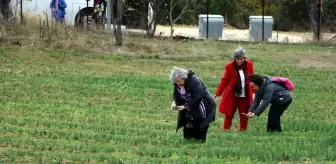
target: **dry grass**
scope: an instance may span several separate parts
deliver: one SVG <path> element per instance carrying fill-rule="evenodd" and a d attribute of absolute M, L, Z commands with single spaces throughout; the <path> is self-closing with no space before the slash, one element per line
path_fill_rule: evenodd
<path fill-rule="evenodd" d="M 308 56 L 304 58 L 302 58 L 298 64 L 300 67 L 305 68 L 328 68 L 335 69 L 336 67 L 336 56 L 331 54 L 329 55 L 320 55 Z"/>
<path fill-rule="evenodd" d="M 17 24 L 10 24 L 6 26 L 7 36 L 4 42 L 0 42 L 0 44 L 13 44 L 22 47 L 35 47 L 47 50 L 64 50 L 103 54 L 117 54 L 135 56 L 142 58 L 156 58 L 167 59 L 177 61 L 184 61 L 188 60 L 201 62 L 208 59 L 217 60 L 225 60 L 230 58 L 234 49 L 242 44 L 250 51 L 249 57 L 258 58 L 257 56 L 264 47 L 261 45 L 243 43 L 225 44 L 221 42 L 211 41 L 197 41 L 189 42 L 181 40 L 174 40 L 167 38 L 148 38 L 138 33 L 124 33 L 124 46 L 119 47 L 115 45 L 114 34 L 96 31 L 88 31 L 84 32 L 71 26 L 67 26 L 56 24 L 50 20 L 47 21 L 46 16 L 41 16 L 27 15 L 25 22 L 25 26 L 21 26 Z M 335 62 L 335 57 L 327 54 L 320 54 L 323 55 L 327 55 L 327 57 L 315 57 L 317 56 L 301 58 L 302 54 L 300 54 L 298 59 L 294 58 L 300 66 L 305 67 L 328 68 L 335 68 L 332 62 Z M 278 61 L 283 60 L 272 54 L 277 54 L 276 51 L 283 51 L 284 47 L 272 45 L 266 52 L 269 53 L 270 60 Z M 281 54 L 286 55 L 291 59 L 293 52 L 290 50 Z M 326 45 L 325 41 L 317 44 Z M 300 52 L 295 52 L 293 53 L 297 54 Z"/>
<path fill-rule="evenodd" d="M 110 45 L 113 45 L 112 40 L 106 37 L 100 33 L 82 33 L 77 29 L 71 26 L 61 25 L 52 20 L 46 16 L 27 15 L 25 19 L 25 25 L 23 26 L 16 24 L 9 24 L 5 27 L 6 29 L 7 36 L 5 40 L 2 44 L 16 44 L 22 46 L 28 45 L 37 47 L 41 48 L 54 49 L 58 49 L 77 50 L 87 52 L 97 51 L 99 52 L 106 47 L 110 47 Z"/>
<path fill-rule="evenodd" d="M 209 49 L 205 50 L 196 46 L 200 45 L 197 43 L 186 48 L 179 46 L 182 41 L 174 40 L 174 41 L 168 38 L 149 38 L 139 34 L 124 33 L 124 46 L 121 47 L 115 46 L 115 40 L 113 35 L 114 34 L 96 31 L 88 31 L 84 32 L 73 27 L 56 24 L 49 19 L 48 21 L 44 15 L 44 17 L 34 16 L 31 15 L 26 17 L 25 26 L 21 26 L 17 24 L 8 25 L 6 28 L 7 33 L 9 37 L 6 37 L 6 41 L 1 43 L 0 44 L 14 44 L 23 47 L 27 46 L 50 50 L 67 50 L 93 53 L 110 54 L 112 53 L 117 54 L 137 55 L 141 58 L 175 58 L 178 60 L 182 60 L 186 59 L 185 55 L 194 57 L 195 60 L 204 57 L 204 54 L 215 55 L 217 50 L 213 52 L 209 52 Z M 212 46 L 210 41 L 209 43 L 204 43 L 208 46 Z"/>
<path fill-rule="evenodd" d="M 164 40 L 168 38 L 158 39 L 149 39 L 144 36 L 139 34 L 135 35 L 130 33 L 125 34 L 124 39 L 124 47 L 119 47 L 115 46 L 115 39 L 113 34 L 99 31 L 88 31 L 84 32 L 71 26 L 68 26 L 57 24 L 50 19 L 46 19 L 46 16 L 40 16 L 28 15 L 25 20 L 25 27 L 18 24 L 8 24 L 5 28 L 7 36 L 0 44 L 7 44 L 23 46 L 32 46 L 44 49 L 59 50 L 59 49 L 95 53 L 112 53 L 125 54 L 123 53 L 140 55 L 149 54 L 174 54 L 178 49 L 176 48 L 178 43 Z"/>

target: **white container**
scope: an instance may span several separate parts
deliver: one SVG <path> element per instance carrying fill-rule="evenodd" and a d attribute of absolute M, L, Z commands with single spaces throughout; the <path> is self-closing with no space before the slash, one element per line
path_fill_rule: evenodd
<path fill-rule="evenodd" d="M 249 40 L 252 41 L 262 41 L 262 16 L 250 16 L 249 19 Z M 274 21 L 272 16 L 264 16 L 264 41 L 266 42 L 270 42 L 272 41 L 272 37 L 273 27 Z"/>
<path fill-rule="evenodd" d="M 224 23 L 224 17 L 220 15 L 208 15 L 209 19 L 209 25 L 208 38 L 216 39 L 220 39 L 222 38 Z M 206 38 L 207 34 L 207 15 L 205 14 L 201 14 L 197 17 L 199 17 L 199 38 L 203 39 Z"/>

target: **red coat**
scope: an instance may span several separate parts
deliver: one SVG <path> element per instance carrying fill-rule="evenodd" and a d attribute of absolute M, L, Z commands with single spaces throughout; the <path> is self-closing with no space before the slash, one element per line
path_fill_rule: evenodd
<path fill-rule="evenodd" d="M 226 114 L 232 116 L 233 112 L 232 111 L 232 106 L 234 98 L 234 92 L 235 86 L 238 80 L 238 75 L 236 69 L 235 71 L 234 61 L 227 64 L 226 63 L 225 70 L 224 75 L 223 75 L 219 84 L 216 92 L 216 96 L 222 96 L 219 106 L 219 112 L 223 114 Z M 246 66 L 244 70 L 245 78 L 249 75 L 254 74 L 254 65 L 252 61 L 246 60 Z M 253 92 L 248 80 L 246 79 L 245 81 L 246 95 L 249 99 L 249 104 L 250 106 L 253 100 Z"/>

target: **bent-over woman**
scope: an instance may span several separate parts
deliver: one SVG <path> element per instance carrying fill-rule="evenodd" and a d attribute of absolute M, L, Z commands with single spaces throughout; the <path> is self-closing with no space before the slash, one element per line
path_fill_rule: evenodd
<path fill-rule="evenodd" d="M 183 131 L 185 139 L 195 139 L 201 141 L 203 144 L 206 140 L 206 137 L 209 125 L 211 122 L 215 121 L 216 109 L 216 104 L 211 94 L 207 89 L 205 85 L 195 73 L 190 70 L 187 70 L 182 68 L 174 67 L 171 72 L 170 79 L 174 86 L 173 101 L 177 105 L 172 108 L 179 111 L 178 116 L 178 120 L 176 132 L 181 128 L 184 127 Z"/>

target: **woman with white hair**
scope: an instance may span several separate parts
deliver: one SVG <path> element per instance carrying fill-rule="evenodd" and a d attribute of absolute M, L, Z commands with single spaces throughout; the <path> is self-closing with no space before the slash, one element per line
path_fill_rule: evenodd
<path fill-rule="evenodd" d="M 215 95 L 214 93 L 214 98 L 222 96 L 219 107 L 219 112 L 225 115 L 224 123 L 223 124 L 223 128 L 225 131 L 230 129 L 232 124 L 232 120 L 234 116 L 237 109 L 238 108 L 240 119 L 240 131 L 244 131 L 247 130 L 248 124 L 248 120 L 244 114 L 247 112 L 253 100 L 253 94 L 252 89 L 249 84 L 248 75 L 254 74 L 254 65 L 252 61 L 246 59 L 245 52 L 243 48 L 239 47 L 233 54 L 233 61 L 226 64 L 224 74 L 221 79 L 219 83 Z"/>
<path fill-rule="evenodd" d="M 211 122 L 215 121 L 216 109 L 216 104 L 211 94 L 207 89 L 203 82 L 191 70 L 187 70 L 182 68 L 174 67 L 171 72 L 170 79 L 174 86 L 172 109 L 179 111 L 176 133 L 180 128 L 184 127 L 184 139 L 195 139 L 201 141 L 203 144 L 206 140 L 206 136 L 209 125 Z"/>

